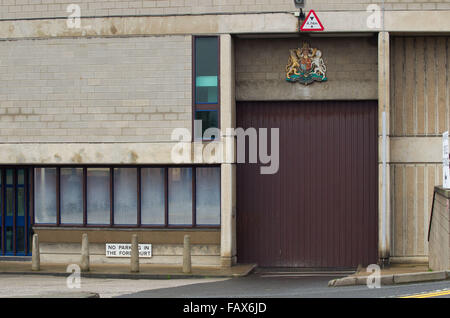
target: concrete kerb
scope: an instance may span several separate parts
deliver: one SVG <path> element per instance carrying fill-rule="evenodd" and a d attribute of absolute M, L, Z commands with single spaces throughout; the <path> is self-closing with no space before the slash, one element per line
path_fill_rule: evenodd
<path fill-rule="evenodd" d="M 435 281 L 446 280 L 447 276 L 445 271 L 438 271 L 434 272 L 422 272 L 418 273 L 402 274 L 398 274 L 394 275 L 394 283 L 397 284 L 407 283 L 418 282 Z"/>
<path fill-rule="evenodd" d="M 13 298 L 100 298 L 99 294 L 98 293 L 88 292 L 64 292 L 60 293 L 52 293 L 37 295 L 20 296 L 12 297 Z M 8 298 L 10 297 L 6 297 L 4 298 Z"/>
<path fill-rule="evenodd" d="M 450 279 L 450 271 L 437 271 L 435 272 L 427 272 L 409 273 L 395 274 L 385 275 L 381 275 L 381 285 L 386 285 L 403 284 L 419 282 L 440 281 Z M 339 279 L 334 279 L 329 281 L 328 287 L 340 287 L 345 286 L 366 285 L 368 276 L 350 276 Z"/>
<path fill-rule="evenodd" d="M 156 280 L 179 279 L 191 279 L 214 278 L 230 278 L 245 277 L 252 273 L 257 266 L 256 264 L 250 264 L 247 270 L 243 271 L 240 273 L 218 274 L 214 273 L 207 273 L 203 274 L 199 273 L 148 273 L 142 272 L 133 273 L 129 272 L 117 273 L 93 272 L 94 271 L 82 272 L 80 274 L 82 278 L 118 279 L 152 279 Z M 53 271 L 0 271 L 0 275 L 40 275 L 60 277 L 67 277 L 69 274 L 65 272 Z"/>
<path fill-rule="evenodd" d="M 141 279 L 164 280 L 171 279 L 189 279 L 212 278 L 221 278 L 242 277 L 246 276 L 245 274 L 241 275 L 236 274 L 226 275 L 212 275 L 190 274 L 158 274 L 124 273 L 113 273 L 109 274 L 107 273 L 103 273 L 81 272 L 80 275 L 83 278 L 89 278 L 112 279 L 132 279 L 136 280 Z M 55 272 L 0 272 L 0 275 L 40 275 L 47 276 L 66 277 L 70 274 L 65 273 Z"/>

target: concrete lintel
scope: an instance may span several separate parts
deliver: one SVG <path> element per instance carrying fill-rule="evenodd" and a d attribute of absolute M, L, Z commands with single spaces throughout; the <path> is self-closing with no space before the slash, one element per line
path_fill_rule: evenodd
<path fill-rule="evenodd" d="M 284 13 L 267 13 L 190 15 L 168 16 L 113 17 L 81 18 L 81 28 L 67 28 L 67 19 L 5 20 L 0 22 L 0 39 L 41 38 L 100 36 L 136 36 L 174 34 L 197 34 L 282 33 L 297 34 L 297 19 L 291 11 Z M 384 18 L 385 22 L 384 30 L 391 32 L 450 32 L 450 11 L 443 11 L 386 11 Z M 318 34 L 346 32 L 380 32 L 383 28 L 371 28 L 367 21 L 373 13 L 365 11 L 317 11 L 326 31 Z"/>
<path fill-rule="evenodd" d="M 219 164 L 223 162 L 235 162 L 235 142 L 234 137 L 223 137 L 221 141 L 215 142 L 192 143 L 188 142 L 183 145 L 173 142 L 151 143 L 48 143 L 22 144 L 18 143 L 0 144 L 0 164 L 27 164 L 42 165 L 69 164 L 150 164 L 177 164 L 181 163 L 188 164 L 200 163 L 205 164 Z M 172 152 L 177 155 L 172 158 Z M 182 158 L 182 162 L 177 161 Z M 182 157 L 185 152 L 187 155 Z"/>

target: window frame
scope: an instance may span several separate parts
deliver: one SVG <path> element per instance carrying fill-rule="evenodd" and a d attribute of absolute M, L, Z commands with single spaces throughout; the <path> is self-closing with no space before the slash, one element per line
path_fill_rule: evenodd
<path fill-rule="evenodd" d="M 30 182 L 32 187 L 30 190 L 30 209 L 31 223 L 33 227 L 76 228 L 102 228 L 131 229 L 135 228 L 148 229 L 221 229 L 221 222 L 216 225 L 196 225 L 196 168 L 205 167 L 216 168 L 221 169 L 221 166 L 216 164 L 192 165 L 187 164 L 185 165 L 45 165 L 33 166 L 31 170 L 32 179 Z M 169 205 L 168 198 L 169 194 L 168 175 L 169 168 L 192 168 L 192 224 L 174 225 L 169 224 Z M 115 224 L 114 219 L 114 168 L 133 168 L 137 169 L 137 224 L 123 225 L 125 224 Z M 88 168 L 109 168 L 109 172 L 110 180 L 109 184 L 110 194 L 110 224 L 87 224 L 87 172 Z M 142 224 L 141 220 L 142 206 L 141 193 L 142 195 L 142 177 L 141 172 L 142 168 L 164 168 L 164 224 Z M 61 189 L 60 184 L 61 180 L 61 176 L 60 172 L 61 168 L 83 168 L 82 198 L 83 202 L 83 223 L 75 224 L 61 223 Z M 35 168 L 57 168 L 56 191 L 57 204 L 56 211 L 56 219 L 55 223 L 36 223 L 35 221 L 34 178 Z M 221 220 L 221 206 L 219 206 L 219 220 Z M 221 194 L 221 185 L 218 192 Z"/>
<path fill-rule="evenodd" d="M 208 139 L 200 138 L 196 138 L 194 129 L 195 127 L 195 119 L 197 111 L 217 111 L 218 119 L 218 129 L 220 129 L 220 122 L 221 118 L 220 114 L 221 102 L 221 69 L 220 52 L 221 48 L 220 43 L 220 36 L 214 35 L 193 35 L 192 38 L 192 130 L 191 137 L 193 142 L 198 141 L 216 141 L 220 140 L 220 134 L 214 139 Z M 196 38 L 217 38 L 217 68 L 218 72 L 217 77 L 218 77 L 217 84 L 217 103 L 197 103 L 196 92 L 197 94 L 196 85 L 196 65 L 197 67 L 196 58 Z"/>
<path fill-rule="evenodd" d="M 7 256 L 28 256 L 31 252 L 31 240 L 30 229 L 32 228 L 34 216 L 31 207 L 32 197 L 31 193 L 33 189 L 31 186 L 31 180 L 34 179 L 34 171 L 27 165 L 2 165 L 0 167 L 0 216 L 0 255 Z M 13 202 L 12 229 L 13 227 L 12 240 L 12 252 L 6 252 L 6 228 L 7 224 L 6 219 L 7 199 L 6 201 L 7 183 L 7 175 L 6 170 L 13 170 Z M 17 251 L 17 226 L 19 222 L 18 207 L 19 207 L 18 198 L 18 190 L 19 186 L 18 179 L 18 170 L 23 170 L 24 174 L 24 198 L 23 196 L 24 202 L 24 230 L 26 234 L 24 237 L 24 251 Z"/>

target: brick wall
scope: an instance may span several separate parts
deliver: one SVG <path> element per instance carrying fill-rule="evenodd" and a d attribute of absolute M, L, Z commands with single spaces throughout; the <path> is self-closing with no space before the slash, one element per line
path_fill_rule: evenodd
<path fill-rule="evenodd" d="M 0 46 L 0 142 L 145 142 L 170 140 L 170 135 L 174 127 L 191 127 L 191 36 L 166 36 L 162 37 L 66 39 L 11 41 L 2 42 Z"/>
<path fill-rule="evenodd" d="M 295 7 L 292 0 L 137 0 L 123 1 L 113 0 L 12 0 L 0 0 L 0 19 L 40 18 L 45 17 L 65 17 L 69 15 L 66 11 L 67 6 L 72 3 L 80 5 L 82 16 L 138 15 L 161 15 L 184 14 L 219 13 L 248 12 L 279 12 L 294 11 Z M 383 0 L 307 0 L 307 10 L 314 9 L 318 11 L 337 10 L 356 10 L 365 11 L 368 4 L 375 3 L 380 4 Z M 450 10 L 450 0 L 385 0 L 385 10 Z"/>

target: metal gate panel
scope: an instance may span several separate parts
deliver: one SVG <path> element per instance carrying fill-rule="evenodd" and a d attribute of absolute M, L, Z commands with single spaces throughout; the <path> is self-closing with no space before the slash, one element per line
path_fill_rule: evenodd
<path fill-rule="evenodd" d="M 376 263 L 378 256 L 377 248 L 378 226 L 377 101 L 316 101 L 312 102 L 238 102 L 237 107 L 237 127 L 248 128 L 280 128 L 280 160 L 278 173 L 273 175 L 260 175 L 261 164 L 237 164 L 237 256 L 240 263 L 255 262 L 264 267 L 290 267 L 345 268 Z"/>

